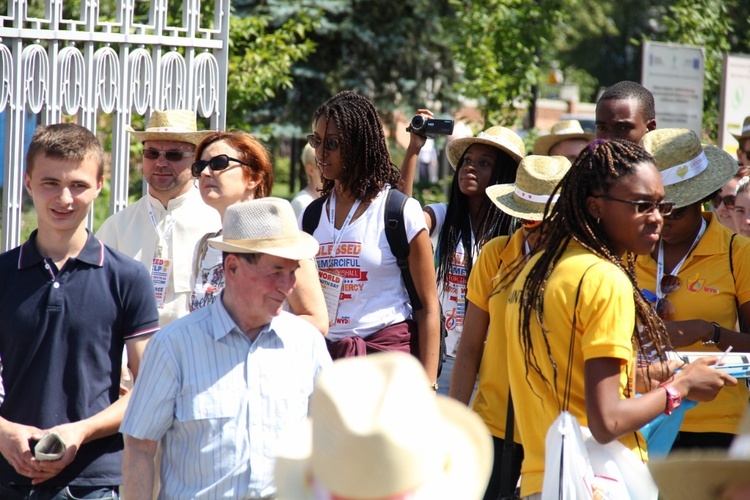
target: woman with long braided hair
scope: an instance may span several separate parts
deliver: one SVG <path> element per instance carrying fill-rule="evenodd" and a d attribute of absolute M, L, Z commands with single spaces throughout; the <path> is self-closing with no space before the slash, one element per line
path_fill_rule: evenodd
<path fill-rule="evenodd" d="M 652 157 L 637 145 L 619 141 L 596 140 L 581 153 L 554 192 L 561 197 L 541 225 L 543 251 L 534 256 L 519 273 L 510 291 L 506 320 L 510 384 L 525 456 L 522 468 L 522 497 L 533 496 L 541 493 L 545 460 L 545 434 L 561 410 L 567 410 L 603 444 L 617 439 L 645 461 L 646 443 L 637 430 L 663 412 L 670 413 L 683 396 L 698 401 L 713 399 L 722 386 L 736 384 L 735 378 L 707 366 L 718 359 L 713 358 L 690 364 L 674 374 L 667 371 L 666 381 L 634 399 L 634 350 L 655 349 L 662 361 L 670 344 L 663 323 L 638 289 L 634 272 L 635 255 L 650 253 L 658 242 L 664 215 L 671 213 L 672 204 L 664 201 L 664 189 Z"/>
<path fill-rule="evenodd" d="M 313 132 L 307 138 L 314 151 L 323 182 L 321 197 L 323 205 L 312 234 L 320 243 L 320 250 L 316 258 L 327 301 L 330 326 L 327 340 L 332 357 L 337 358 L 387 350 L 410 352 L 420 359 L 436 389 L 439 342 L 439 314 L 431 247 L 420 205 L 415 199 L 408 199 L 404 205 L 402 225 L 409 243 L 408 266 L 423 308 L 413 311 L 396 259 L 391 250 L 385 232 L 385 202 L 390 189 L 398 187 L 401 179 L 399 169 L 391 161 L 382 125 L 376 109 L 367 98 L 346 90 L 334 96 L 317 109 L 313 118 Z M 317 205 L 310 205 L 302 215 L 303 227 L 306 213 Z"/>

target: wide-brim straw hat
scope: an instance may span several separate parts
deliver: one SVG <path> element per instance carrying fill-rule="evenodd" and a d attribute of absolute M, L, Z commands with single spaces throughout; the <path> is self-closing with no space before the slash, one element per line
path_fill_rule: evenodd
<path fill-rule="evenodd" d="M 550 199 L 553 191 L 571 167 L 570 161 L 562 156 L 549 156 L 531 155 L 522 159 L 516 173 L 516 179 L 514 184 L 499 184 L 486 187 L 486 194 L 500 210 L 517 218 L 527 220 L 542 220 L 546 204 Z"/>
<path fill-rule="evenodd" d="M 144 142 L 150 140 L 159 140 L 192 143 L 191 144 L 198 145 L 202 139 L 213 131 L 198 131 L 195 111 L 181 109 L 179 110 L 154 110 L 149 119 L 147 128 L 143 131 L 137 131 L 127 124 L 126 129 L 137 141 Z"/>
<path fill-rule="evenodd" d="M 302 425 L 291 427 L 281 439 L 275 473 L 277 496 L 280 500 L 297 500 L 336 497 L 366 500 L 387 498 L 399 494 L 415 493 L 414 499 L 443 498 L 477 500 L 482 498 L 492 469 L 493 451 L 491 436 L 481 418 L 464 405 L 447 397 L 435 394 L 419 361 L 406 353 L 389 352 L 339 360 L 321 372 L 311 399 L 309 419 Z"/>
<path fill-rule="evenodd" d="M 208 240 L 210 246 L 229 253 L 257 253 L 271 255 L 294 260 L 311 259 L 318 253 L 319 245 L 314 237 L 300 230 L 293 210 L 289 202 L 281 198 L 270 197 L 234 204 L 227 208 L 223 223 L 222 235 Z"/>
<path fill-rule="evenodd" d="M 535 142 L 533 150 L 533 155 L 548 155 L 551 148 L 561 142 L 567 140 L 572 140 L 579 139 L 589 142 L 593 140 L 595 135 L 590 133 L 586 133 L 578 120 L 565 120 L 559 122 L 552 127 L 549 134 L 539 137 Z"/>
<path fill-rule="evenodd" d="M 460 138 L 448 143 L 447 148 L 447 154 L 450 165 L 455 169 L 466 150 L 473 144 L 485 144 L 500 149 L 508 154 L 518 163 L 525 155 L 525 147 L 522 139 L 513 130 L 500 126 L 493 126 L 473 137 Z"/>
<path fill-rule="evenodd" d="M 745 117 L 740 134 L 731 134 L 739 143 L 741 140 L 750 138 L 750 116 Z"/>
<path fill-rule="evenodd" d="M 738 172 L 738 165 L 736 159 L 718 147 L 712 146 L 703 147 L 696 133 L 688 129 L 655 129 L 644 135 L 639 144 L 654 157 L 664 185 L 666 201 L 675 203 L 675 208 L 687 206 L 700 201 L 721 188 Z"/>
<path fill-rule="evenodd" d="M 665 500 L 702 500 L 719 498 L 721 489 L 735 483 L 750 483 L 750 412 L 746 412 L 743 424 L 739 434 L 735 438 L 729 450 L 696 450 L 674 451 L 664 459 L 650 461 L 649 466 L 652 476 L 659 489 L 659 498 Z"/>

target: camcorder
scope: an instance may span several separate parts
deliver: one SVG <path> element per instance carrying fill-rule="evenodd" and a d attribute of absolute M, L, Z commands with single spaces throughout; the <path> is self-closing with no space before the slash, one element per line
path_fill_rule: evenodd
<path fill-rule="evenodd" d="M 420 115 L 415 115 L 411 121 L 410 126 L 405 130 L 424 136 L 435 139 L 440 135 L 449 135 L 453 133 L 454 124 L 454 120 L 450 119 L 430 119 Z"/>

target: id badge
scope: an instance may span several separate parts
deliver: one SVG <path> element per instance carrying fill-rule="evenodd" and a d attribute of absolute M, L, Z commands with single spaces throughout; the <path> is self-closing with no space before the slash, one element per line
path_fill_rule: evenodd
<path fill-rule="evenodd" d="M 151 275 L 157 306 L 159 309 L 163 308 L 166 297 L 166 291 L 172 266 L 170 259 L 166 259 L 155 257 L 152 262 Z"/>
<path fill-rule="evenodd" d="M 339 300 L 344 278 L 340 275 L 331 272 L 318 270 L 319 279 L 324 296 L 328 314 L 329 326 L 335 326 L 339 301 Z"/>

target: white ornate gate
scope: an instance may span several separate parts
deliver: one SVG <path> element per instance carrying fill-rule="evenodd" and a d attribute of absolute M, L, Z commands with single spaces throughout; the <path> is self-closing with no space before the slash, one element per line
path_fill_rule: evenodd
<path fill-rule="evenodd" d="M 128 199 L 129 137 L 124 128 L 133 114 L 146 115 L 154 109 L 195 109 L 201 117 L 210 117 L 211 129 L 225 129 L 229 23 L 229 0 L 209 0 L 213 5 L 213 22 L 201 18 L 201 0 L 185 0 L 171 6 L 182 12 L 180 26 L 169 25 L 168 0 L 149 0 L 148 19 L 141 23 L 134 21 L 135 0 L 80 0 L 80 16 L 76 19 L 64 18 L 63 0 L 44 0 L 44 14 L 39 17 L 30 17 L 28 5 L 41 5 L 41 0 L 7 0 L 7 12 L 0 12 L 0 110 L 7 112 L 5 144 L 2 251 L 19 245 L 23 184 L 24 134 L 26 110 L 38 115 L 40 124 L 59 123 L 64 115 L 77 116 L 78 123 L 95 132 L 99 112 L 112 115 L 112 167 L 110 212 L 116 212 L 125 207 Z M 100 15 L 101 4 L 113 7 L 114 20 Z"/>

